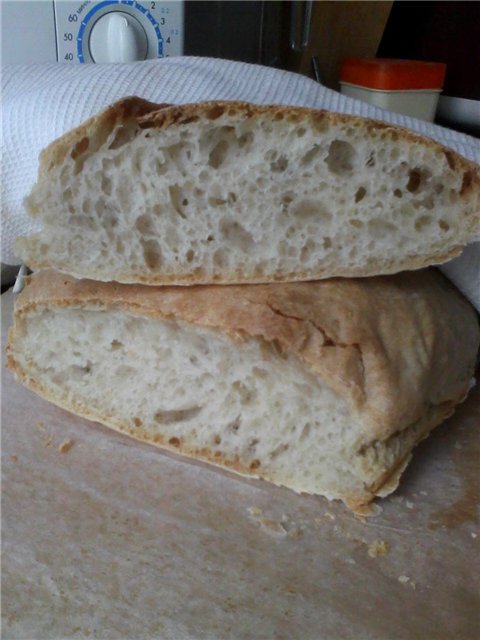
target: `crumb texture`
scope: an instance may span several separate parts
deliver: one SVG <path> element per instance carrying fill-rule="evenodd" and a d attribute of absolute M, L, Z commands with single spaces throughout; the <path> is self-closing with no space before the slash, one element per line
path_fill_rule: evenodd
<path fill-rule="evenodd" d="M 19 241 L 18 250 L 25 261 L 33 266 L 52 266 L 78 276 L 127 282 L 251 282 L 346 275 L 388 273 L 444 260 L 480 235 L 478 174 L 466 163 L 456 162 L 437 145 L 388 127 L 366 125 L 359 119 L 277 107 L 254 110 L 224 103 L 214 108 L 202 105 L 165 109 L 148 117 L 101 120 L 72 136 L 69 150 L 53 160 L 28 197 L 29 213 L 41 217 L 44 227 L 41 233 Z"/>

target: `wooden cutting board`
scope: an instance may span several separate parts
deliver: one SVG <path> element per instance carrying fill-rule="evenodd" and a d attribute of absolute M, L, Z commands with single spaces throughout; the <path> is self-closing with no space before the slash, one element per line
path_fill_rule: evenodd
<path fill-rule="evenodd" d="M 10 373 L 2 370 L 3 557 L 2 594 L 3 638 L 67 639 L 71 638 L 193 640 L 282 640 L 444 638 L 472 640 L 480 637 L 479 497 L 480 491 L 480 393 L 477 387 L 453 417 L 417 448 L 398 492 L 376 504 L 373 516 L 361 522 L 339 504 L 242 478 L 139 443 L 56 408 L 16 383 Z M 11 291 L 2 296 L 2 340 L 10 321 L 13 301 Z"/>

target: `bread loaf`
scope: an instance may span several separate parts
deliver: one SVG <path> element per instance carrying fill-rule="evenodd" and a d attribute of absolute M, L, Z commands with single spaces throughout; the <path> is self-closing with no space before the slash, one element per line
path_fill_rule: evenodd
<path fill-rule="evenodd" d="M 480 333 L 476 313 L 457 291 L 434 269 L 419 272 L 356 280 L 336 279 L 305 283 L 238 286 L 152 287 L 81 281 L 49 271 L 36 273 L 18 298 L 8 346 L 8 366 L 25 385 L 60 406 L 139 439 L 299 491 L 340 498 L 354 509 L 394 489 L 416 443 L 453 412 L 455 405 L 464 399 L 471 384 Z"/>
<path fill-rule="evenodd" d="M 178 106 L 153 105 L 135 97 L 120 101 L 54 143 L 41 154 L 38 181 L 27 200 L 28 211 L 44 223 L 41 233 L 18 240 L 17 253 L 33 269 L 52 267 L 78 277 L 150 284 L 241 283 L 308 280 L 338 276 L 364 276 L 392 273 L 446 261 L 459 253 L 464 245 L 480 237 L 480 178 L 478 166 L 431 140 L 390 125 L 357 117 L 301 108 L 221 102 Z"/>

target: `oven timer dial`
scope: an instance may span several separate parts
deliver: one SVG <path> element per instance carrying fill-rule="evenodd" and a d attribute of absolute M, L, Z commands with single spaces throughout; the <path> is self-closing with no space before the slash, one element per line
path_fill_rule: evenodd
<path fill-rule="evenodd" d="M 55 3 L 57 25 L 58 61 L 88 63 L 130 62 L 173 55 L 181 55 L 183 44 L 183 2 L 141 2 L 134 0 L 105 0 L 101 2 L 83 2 L 59 1 Z"/>

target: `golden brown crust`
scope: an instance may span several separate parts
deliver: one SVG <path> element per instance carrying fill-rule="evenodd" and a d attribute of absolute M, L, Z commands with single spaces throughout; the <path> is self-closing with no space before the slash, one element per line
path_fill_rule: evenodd
<path fill-rule="evenodd" d="M 40 162 L 40 174 L 44 174 L 53 165 L 59 163 L 66 153 L 88 134 L 97 133 L 104 129 L 109 133 L 115 125 L 135 120 L 141 128 L 164 128 L 174 125 L 184 125 L 201 118 L 206 118 L 213 121 L 227 113 L 230 117 L 253 118 L 267 116 L 272 120 L 284 119 L 291 123 L 308 122 L 321 133 L 329 126 L 341 123 L 364 129 L 367 134 L 378 134 L 379 139 L 400 140 L 429 147 L 445 157 L 448 165 L 451 169 L 465 174 L 462 195 L 468 196 L 470 192 L 480 192 L 480 170 L 478 166 L 451 149 L 427 137 L 398 126 L 363 117 L 309 108 L 279 105 L 260 105 L 238 101 L 211 101 L 189 104 L 176 105 L 156 104 L 134 96 L 117 101 L 98 114 L 52 143 L 42 152 Z M 478 199 L 480 209 L 480 193 Z"/>
<path fill-rule="evenodd" d="M 466 393 L 473 370 L 480 332 L 474 310 L 453 287 L 434 268 L 426 271 L 365 279 L 334 279 L 314 282 L 256 285 L 173 287 L 151 287 L 79 280 L 53 272 L 40 272 L 34 275 L 16 303 L 16 313 L 19 317 L 30 309 L 45 305 L 66 306 L 120 307 L 130 313 L 161 318 L 170 318 L 222 331 L 238 341 L 253 337 L 263 340 L 267 347 L 293 354 L 359 411 L 368 415 L 370 440 L 384 439 L 420 420 L 427 406 L 456 401 Z"/>
<path fill-rule="evenodd" d="M 96 137 L 100 132 L 104 140 L 118 123 L 126 123 L 133 120 L 137 120 L 143 116 L 153 111 L 157 111 L 170 105 L 153 103 L 134 96 L 124 98 L 114 103 L 51 143 L 41 152 L 39 160 L 39 178 L 43 177 L 55 166 L 61 163 L 67 154 L 76 148 L 82 149 L 82 141 L 86 141 L 84 151 L 88 148 L 89 138 Z"/>

